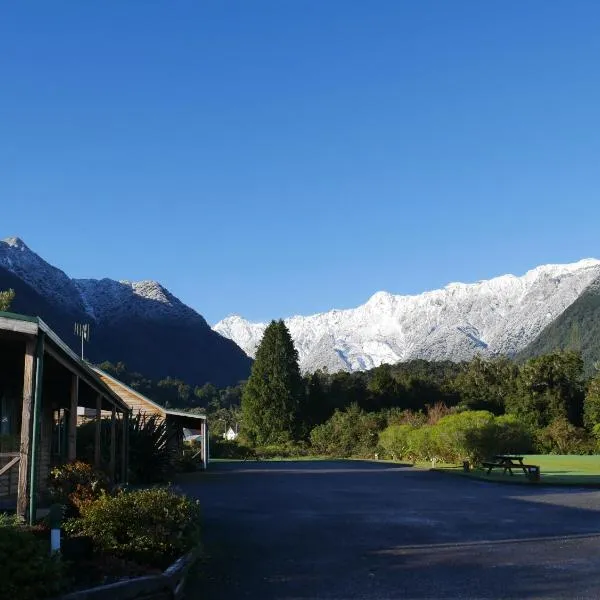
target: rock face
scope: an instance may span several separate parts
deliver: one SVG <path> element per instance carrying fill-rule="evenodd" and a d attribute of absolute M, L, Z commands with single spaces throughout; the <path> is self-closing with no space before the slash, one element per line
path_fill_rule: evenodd
<path fill-rule="evenodd" d="M 78 341 L 73 334 L 74 322 L 86 322 L 91 324 L 91 342 L 86 345 L 86 357 L 93 362 L 107 360 L 124 362 L 129 369 L 138 371 L 151 378 L 178 377 L 199 385 L 208 382 L 221 386 L 234 384 L 249 375 L 251 361 L 236 344 L 213 331 L 202 316 L 179 300 L 157 282 L 151 281 L 135 282 L 110 280 L 70 279 L 64 272 L 49 264 L 28 248 L 20 238 L 8 238 L 0 242 L 0 289 L 14 288 L 17 294 L 12 311 L 39 316 L 77 351 Z"/>
<path fill-rule="evenodd" d="M 285 320 L 300 355 L 301 369 L 306 372 L 326 367 L 329 371 L 351 371 L 364 370 L 383 364 L 417 359 L 458 361 L 468 359 L 479 353 L 483 355 L 514 355 L 524 348 L 581 296 L 591 283 L 600 277 L 600 260 L 586 259 L 572 264 L 539 266 L 522 276 L 507 275 L 471 284 L 451 283 L 444 288 L 412 296 L 395 295 L 385 292 L 377 292 L 365 304 L 354 309 L 333 311 L 309 316 L 295 316 Z M 214 330 L 235 341 L 249 356 L 253 356 L 264 331 L 266 323 L 251 323 L 238 316 L 231 316 L 215 325 Z"/>

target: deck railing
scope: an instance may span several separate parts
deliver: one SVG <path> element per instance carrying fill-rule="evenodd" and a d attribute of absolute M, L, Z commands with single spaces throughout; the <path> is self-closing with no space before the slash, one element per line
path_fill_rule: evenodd
<path fill-rule="evenodd" d="M 18 467 L 20 460 L 20 454 L 17 452 L 5 452 L 0 454 L 0 497 L 5 496 L 11 496 L 17 494 L 18 480 Z"/>

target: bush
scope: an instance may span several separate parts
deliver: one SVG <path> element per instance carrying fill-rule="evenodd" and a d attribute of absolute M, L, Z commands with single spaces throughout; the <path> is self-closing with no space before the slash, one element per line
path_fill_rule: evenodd
<path fill-rule="evenodd" d="M 439 458 L 446 462 L 460 462 L 464 460 L 469 460 L 476 463 L 484 459 L 491 451 L 491 441 L 493 429 L 494 415 L 487 411 L 466 411 L 461 413 L 454 414 L 444 417 L 433 427 L 434 435 L 437 439 L 440 454 Z"/>
<path fill-rule="evenodd" d="M 37 539 L 35 535 L 31 532 L 19 527 L 0 527 L 0 598 L 8 600 L 33 600 L 55 596 L 61 592 L 65 586 L 64 566 L 57 556 L 51 557 L 49 553 L 49 544 Z"/>
<path fill-rule="evenodd" d="M 410 448 L 410 434 L 416 428 L 407 424 L 393 425 L 388 427 L 379 434 L 379 444 L 384 450 L 387 456 L 395 460 L 405 458 L 409 452 Z"/>
<path fill-rule="evenodd" d="M 250 447 L 236 440 L 228 440 L 221 438 L 211 438 L 210 443 L 210 454 L 211 458 L 243 459 L 250 453 L 252 452 Z"/>
<path fill-rule="evenodd" d="M 417 427 L 409 425 L 395 425 L 387 428 L 380 435 L 380 444 L 387 453 L 397 458 L 405 458 L 415 461 L 424 461 L 436 459 L 450 463 L 457 463 L 466 460 L 477 463 L 494 454 L 507 453 L 520 453 L 529 452 L 533 446 L 532 436 L 526 425 L 511 415 L 497 417 L 486 411 L 466 411 L 455 414 L 447 414 L 439 419 L 436 424 Z"/>
<path fill-rule="evenodd" d="M 169 435 L 166 422 L 155 415 L 149 415 L 139 412 L 129 420 L 129 474 L 131 483 L 157 483 L 166 482 L 172 473 L 172 456 L 168 446 Z"/>
<path fill-rule="evenodd" d="M 22 523 L 21 519 L 17 515 L 0 512 L 0 528 L 5 527 L 19 527 Z"/>
<path fill-rule="evenodd" d="M 81 461 L 76 461 L 51 469 L 49 483 L 49 492 L 53 502 L 67 506 L 67 516 L 75 516 L 80 514 L 82 507 L 97 499 L 109 489 L 109 481 L 107 476 L 101 471 L 96 470 L 90 465 Z"/>
<path fill-rule="evenodd" d="M 256 455 L 263 459 L 278 458 L 291 458 L 310 455 L 310 453 L 305 444 L 298 442 L 300 443 L 287 442 L 289 443 L 263 446 L 259 446 L 255 448 Z"/>
<path fill-rule="evenodd" d="M 88 536 L 92 539 L 96 549 L 118 557 L 161 568 L 165 567 L 198 544 L 200 532 L 200 515 L 198 503 L 174 492 L 171 488 L 153 488 L 120 493 L 114 497 L 105 495 L 90 504 L 82 507 L 81 518 L 67 522 L 64 527 L 70 534 Z"/>
<path fill-rule="evenodd" d="M 310 440 L 313 449 L 319 454 L 340 457 L 372 457 L 378 446 L 379 433 L 386 421 L 384 413 L 367 413 L 360 409 L 357 404 L 353 404 L 343 411 L 336 410 L 332 417 L 323 424 L 316 427 L 311 431 Z"/>
<path fill-rule="evenodd" d="M 165 483 L 173 472 L 172 456 L 168 446 L 169 437 L 166 422 L 155 415 L 138 412 L 129 419 L 129 482 L 134 483 L 146 484 L 153 483 Z M 91 464 L 94 460 L 95 421 L 90 421 L 78 427 L 77 436 L 77 452 L 78 458 Z M 101 419 L 101 464 L 103 469 L 108 472 L 110 454 L 111 419 Z M 120 424 L 116 427 L 116 454 L 120 457 L 122 445 L 122 428 Z"/>
<path fill-rule="evenodd" d="M 413 461 L 427 461 L 435 459 L 440 459 L 443 454 L 440 448 L 439 439 L 435 434 L 434 427 L 428 426 L 424 426 L 413 430 L 408 434 L 408 449 L 406 457 Z"/>
<path fill-rule="evenodd" d="M 596 449 L 597 445 L 594 437 L 590 436 L 585 429 L 574 426 L 565 417 L 559 417 L 551 422 L 548 426 L 538 431 L 536 435 L 536 439 L 539 450 L 545 453 L 558 454 L 593 454 Z"/>

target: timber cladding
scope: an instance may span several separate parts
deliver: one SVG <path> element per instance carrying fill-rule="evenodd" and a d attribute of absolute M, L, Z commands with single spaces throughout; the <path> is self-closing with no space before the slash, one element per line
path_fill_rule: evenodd
<path fill-rule="evenodd" d="M 166 417 L 165 411 L 161 407 L 146 399 L 140 394 L 104 374 L 99 372 L 98 375 L 107 386 L 125 402 L 131 407 L 133 415 L 139 412 L 151 415 L 155 415 L 163 419 Z"/>

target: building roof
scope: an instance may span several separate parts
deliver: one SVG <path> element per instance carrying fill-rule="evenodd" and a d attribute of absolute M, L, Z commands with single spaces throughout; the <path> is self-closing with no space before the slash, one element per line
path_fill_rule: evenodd
<path fill-rule="evenodd" d="M 208 418 L 205 414 L 198 414 L 168 409 L 157 403 L 138 391 L 111 375 L 96 367 L 92 367 L 95 372 L 102 378 L 109 381 L 125 390 L 130 394 L 135 396 L 143 402 L 153 408 L 157 413 L 161 413 L 165 418 L 168 416 L 189 420 L 204 421 Z M 127 398 L 123 398 L 123 401 L 127 402 Z M 115 393 L 119 394 L 116 390 Z"/>
<path fill-rule="evenodd" d="M 130 412 L 130 407 L 102 381 L 92 367 L 75 353 L 41 318 L 7 312 L 0 311 L 0 331 L 6 331 L 33 336 L 38 336 L 41 331 L 45 336 L 45 350 L 56 360 L 68 369 L 72 371 L 91 388 L 101 395 L 105 397 L 122 412 Z"/>

